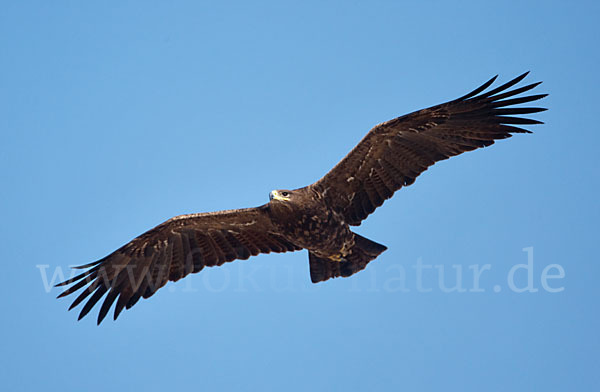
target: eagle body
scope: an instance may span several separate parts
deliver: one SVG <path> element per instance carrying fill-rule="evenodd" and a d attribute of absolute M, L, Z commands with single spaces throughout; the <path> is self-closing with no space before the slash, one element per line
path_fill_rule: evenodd
<path fill-rule="evenodd" d="M 352 232 L 345 220 L 344 214 L 328 203 L 328 199 L 321 190 L 321 186 L 314 184 L 310 186 L 293 190 L 276 190 L 271 192 L 270 196 L 271 200 L 265 207 L 269 214 L 271 220 L 279 233 L 300 248 L 308 249 L 309 255 L 309 264 L 312 282 L 315 283 L 339 276 L 349 276 L 365 268 L 367 264 L 388 248 Z"/>
<path fill-rule="evenodd" d="M 335 259 L 339 261 L 347 253 L 347 249 L 354 245 L 354 236 L 345 222 L 343 215 L 328 206 L 319 191 L 313 187 L 306 187 L 293 190 L 273 191 L 278 195 L 282 193 L 289 195 L 287 198 L 279 197 L 272 198 L 268 205 L 269 215 L 273 223 L 279 232 L 299 247 L 306 249 L 322 257 Z"/>
<path fill-rule="evenodd" d="M 350 227 L 358 225 L 401 188 L 413 184 L 416 178 L 436 162 L 473 150 L 492 145 L 496 140 L 508 138 L 517 133 L 531 133 L 520 126 L 538 124 L 542 122 L 519 115 L 541 112 L 547 109 L 520 105 L 542 99 L 546 94 L 520 95 L 538 86 L 541 82 L 510 89 L 526 77 L 526 73 L 488 91 L 496 76 L 466 95 L 448 102 L 402 116 L 377 125 L 330 171 L 315 183 L 299 189 L 271 191 L 269 203 L 258 207 L 177 216 L 149 230 L 100 260 L 77 267 L 84 272 L 56 285 L 69 286 L 58 297 L 63 297 L 83 289 L 69 309 L 85 302 L 78 319 L 83 317 L 104 297 L 97 319 L 99 325 L 114 303 L 114 320 L 125 309 L 131 308 L 142 298 L 148 298 L 169 281 L 176 281 L 192 273 L 238 259 L 244 260 L 261 253 L 308 250 L 310 275 L 313 283 L 339 277 L 348 277 L 363 269 L 387 248 L 352 231 Z"/>

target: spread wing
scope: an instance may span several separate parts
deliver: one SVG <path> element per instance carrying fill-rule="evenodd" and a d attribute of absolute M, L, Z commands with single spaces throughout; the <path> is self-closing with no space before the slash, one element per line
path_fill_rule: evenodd
<path fill-rule="evenodd" d="M 342 213 L 350 225 L 357 225 L 401 187 L 411 185 L 419 175 L 436 162 L 477 148 L 491 145 L 496 140 L 510 137 L 512 133 L 531 133 L 518 125 L 542 124 L 540 121 L 516 116 L 547 110 L 539 107 L 515 107 L 514 105 L 530 102 L 543 98 L 548 94 L 514 97 L 536 87 L 540 82 L 509 90 L 513 86 L 522 80 L 529 73 L 525 73 L 507 83 L 489 91 L 483 92 L 495 81 L 495 77 L 467 95 L 452 101 L 400 117 L 375 126 L 346 157 L 341 160 L 335 167 L 313 186 L 318 187 L 325 195 L 330 205 Z"/>
<path fill-rule="evenodd" d="M 98 324 L 103 320 L 114 301 L 117 300 L 114 312 L 114 320 L 125 307 L 129 310 L 141 297 L 148 298 L 169 281 L 176 281 L 191 273 L 198 272 L 205 267 L 216 266 L 237 259 L 246 259 L 260 253 L 295 251 L 301 249 L 288 241 L 276 232 L 266 211 L 266 205 L 262 207 L 177 216 L 146 232 L 106 257 L 95 262 L 75 268 L 88 268 L 85 272 L 56 285 L 61 286 L 74 284 L 59 295 L 59 298 L 70 294 L 84 287 L 83 291 L 74 301 L 69 310 L 76 306 L 90 296 L 80 313 L 79 319 L 85 316 L 98 301 L 107 293 L 98 315 Z"/>

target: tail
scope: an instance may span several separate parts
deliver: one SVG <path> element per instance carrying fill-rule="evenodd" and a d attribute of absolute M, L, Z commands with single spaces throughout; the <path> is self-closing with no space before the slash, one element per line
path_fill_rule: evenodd
<path fill-rule="evenodd" d="M 331 278 L 342 277 L 348 277 L 364 269 L 371 260 L 373 260 L 380 254 L 387 249 L 387 247 L 370 240 L 355 233 L 355 244 L 346 258 L 340 261 L 335 261 L 325 258 L 320 258 L 311 252 L 309 252 L 309 260 L 311 279 L 314 284 Z"/>

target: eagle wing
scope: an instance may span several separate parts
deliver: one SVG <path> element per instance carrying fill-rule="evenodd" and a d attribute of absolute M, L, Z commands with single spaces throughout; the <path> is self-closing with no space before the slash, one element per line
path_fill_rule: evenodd
<path fill-rule="evenodd" d="M 169 281 L 176 281 L 191 273 L 200 272 L 204 267 L 217 266 L 236 259 L 247 259 L 252 256 L 262 253 L 295 251 L 301 249 L 287 240 L 277 233 L 267 213 L 266 205 L 262 207 L 177 216 L 148 231 L 109 255 L 95 262 L 77 267 L 87 271 L 56 285 L 61 286 L 73 284 L 58 296 L 63 297 L 85 287 L 83 291 L 74 301 L 69 310 L 76 306 L 90 296 L 79 315 L 79 319 L 85 316 L 98 301 L 108 292 L 98 314 L 98 324 L 103 320 L 114 301 L 117 300 L 114 312 L 114 320 L 125 307 L 129 310 L 141 297 L 148 298 Z"/>
<path fill-rule="evenodd" d="M 513 97 L 536 87 L 540 82 L 509 90 L 513 86 L 521 81 L 529 73 L 525 73 L 497 88 L 484 92 L 494 81 L 496 76 L 470 93 L 455 100 L 390 120 L 372 128 L 359 144 L 328 173 L 313 185 L 321 190 L 331 207 L 341 212 L 350 225 L 357 225 L 401 188 L 412 184 L 419 175 L 436 162 L 477 148 L 491 145 L 496 140 L 510 137 L 512 133 L 531 133 L 515 125 L 542 124 L 540 121 L 515 116 L 545 111 L 545 108 L 513 106 L 544 98 L 547 94 Z"/>

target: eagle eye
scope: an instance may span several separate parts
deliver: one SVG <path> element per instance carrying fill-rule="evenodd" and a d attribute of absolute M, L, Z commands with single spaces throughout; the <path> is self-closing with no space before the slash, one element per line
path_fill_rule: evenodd
<path fill-rule="evenodd" d="M 283 191 L 282 193 L 281 191 L 281 196 L 286 197 L 287 197 L 289 196 L 289 192 L 285 191 Z"/>

